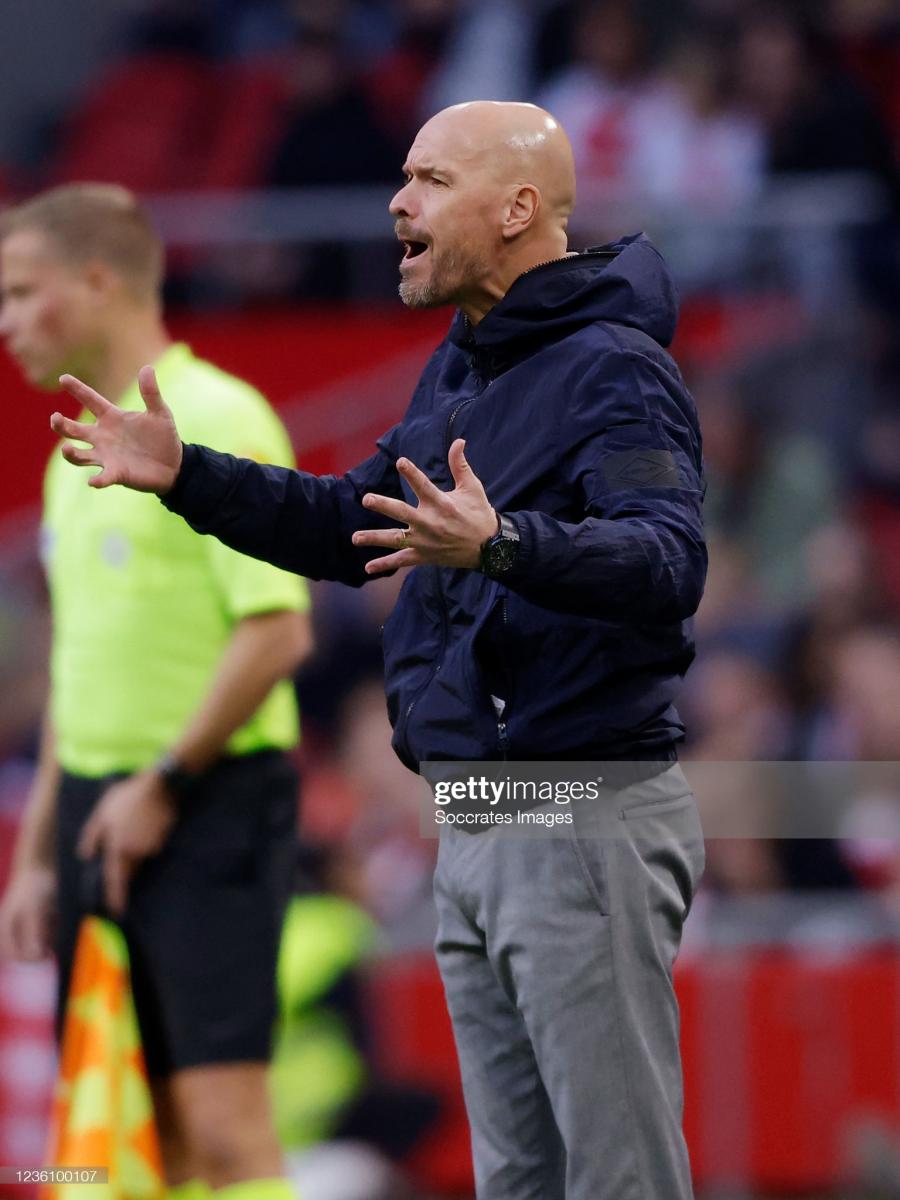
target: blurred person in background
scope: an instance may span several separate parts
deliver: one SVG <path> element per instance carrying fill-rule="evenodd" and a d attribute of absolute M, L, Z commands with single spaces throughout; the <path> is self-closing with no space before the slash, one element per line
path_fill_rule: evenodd
<path fill-rule="evenodd" d="M 410 308 L 458 307 L 450 332 L 425 369 L 404 419 L 381 438 L 372 457 L 340 478 L 266 467 L 183 442 L 150 366 L 138 376 L 147 411 L 126 414 L 69 374 L 61 382 L 98 417 L 94 425 L 52 415 L 53 429 L 89 444 L 63 448 L 68 461 L 103 468 L 91 482 L 154 492 L 196 528 L 288 568 L 357 585 L 384 571 L 413 566 L 384 631 L 385 682 L 397 756 L 414 771 L 429 760 L 602 761 L 603 796 L 580 811 L 570 839 L 503 836 L 503 829 L 449 830 L 440 838 L 435 890 L 439 921 L 437 954 L 454 1029 L 471 1129 L 478 1195 L 485 1200 L 622 1200 L 639 1192 L 649 1200 L 689 1200 L 693 1190 L 683 1131 L 681 1069 L 672 967 L 703 864 L 703 840 L 693 796 L 676 759 L 684 729 L 674 703 L 694 653 L 690 625 L 706 576 L 700 436 L 694 404 L 668 352 L 678 314 L 672 280 L 657 251 L 643 234 L 580 253 L 568 250 L 567 224 L 576 198 L 572 147 L 555 119 L 534 105 L 475 102 L 440 112 L 417 133 L 390 209 L 403 245 L 400 296 Z"/>
<path fill-rule="evenodd" d="M 273 187 L 334 187 L 393 182 L 396 177 L 396 162 L 401 150 L 385 131 L 347 59 L 337 30 L 300 19 L 291 48 L 284 55 L 282 70 L 286 101 L 282 119 L 284 127 L 273 149 L 264 180 Z M 354 266 L 353 253 L 339 241 L 301 248 L 297 246 L 263 250 L 256 268 L 263 289 L 284 290 L 285 276 L 291 277 L 291 291 L 332 299 L 346 294 Z M 335 153 L 335 146 L 354 146 L 353 153 Z M 224 256 L 226 271 L 230 265 L 230 256 Z"/>
<path fill-rule="evenodd" d="M 360 893 L 367 907 L 389 930 L 395 941 L 415 942 L 416 927 L 426 942 L 433 935 L 427 924 L 432 914 L 425 904 L 430 891 L 437 843 L 420 835 L 421 785 L 390 749 L 390 727 L 385 707 L 382 679 L 360 685 L 350 694 L 344 707 L 339 752 L 342 773 L 348 787 L 355 789 L 359 800 L 356 819 L 348 834 L 348 844 L 358 856 Z"/>
<path fill-rule="evenodd" d="M 764 764 L 789 758 L 793 715 L 787 705 L 782 682 L 772 664 L 766 663 L 756 647 L 728 646 L 727 641 L 716 648 L 709 647 L 700 656 L 686 697 L 685 712 L 696 735 L 689 748 L 690 760 L 711 765 L 696 774 L 697 798 L 708 835 L 706 884 L 714 889 L 727 894 L 790 890 L 827 889 L 833 891 L 856 887 L 856 881 L 834 839 L 802 837 L 774 838 L 779 813 L 788 809 L 792 797 L 777 795 L 778 781 L 747 767 L 756 760 Z M 809 824 L 800 826 L 805 836 Z"/>
<path fill-rule="evenodd" d="M 799 557 L 804 566 L 811 594 L 807 602 L 790 614 L 784 631 L 781 659 L 782 682 L 792 710 L 786 757 L 810 760 L 860 758 L 850 726 L 845 721 L 836 719 L 835 690 L 836 653 L 851 634 L 872 627 L 886 627 L 891 617 L 885 589 L 869 540 L 860 526 L 848 520 L 838 520 L 820 530 L 806 542 Z"/>
<path fill-rule="evenodd" d="M 900 11 L 895 0 L 829 0 L 823 6 L 823 22 L 826 32 L 834 41 L 839 61 L 865 91 L 872 103 L 878 107 L 893 136 L 895 149 L 900 150 Z"/>
<path fill-rule="evenodd" d="M 357 184 L 393 181 L 396 177 L 396 161 L 399 147 L 375 118 L 367 97 L 358 83 L 343 52 L 338 32 L 301 22 L 284 64 L 285 86 L 289 99 L 286 127 L 270 164 L 268 181 L 271 185 L 296 187 L 314 185 Z M 334 153 L 336 145 L 354 145 L 353 154 Z"/>
<path fill-rule="evenodd" d="M 265 1088 L 275 1010 L 274 981 L 281 913 L 290 879 L 297 800 L 297 776 L 287 754 L 298 737 L 296 702 L 287 678 L 311 648 L 303 581 L 190 533 L 148 496 L 115 497 L 88 488 L 56 451 L 47 469 L 42 537 L 53 618 L 50 697 L 38 764 L 0 914 L 0 945 L 5 956 L 34 961 L 57 949 L 61 1016 L 84 902 L 85 861 L 100 856 L 106 907 L 120 921 L 129 945 L 133 987 L 171 1195 L 201 1197 L 209 1185 L 233 1200 L 290 1200 Z M 153 361 L 186 428 L 224 448 L 265 461 L 292 463 L 290 443 L 274 412 L 253 388 L 169 341 L 161 313 L 163 246 L 132 194 L 111 185 L 70 185 L 43 194 L 5 214 L 0 229 L 0 330 L 9 351 L 33 385 L 52 390 L 62 369 L 78 369 L 115 399 L 124 412 L 140 404 L 135 378 L 140 364 Z"/>
<path fill-rule="evenodd" d="M 738 33 L 734 71 L 737 98 L 765 129 L 767 174 L 786 183 L 805 174 L 822 179 L 837 172 L 846 174 L 851 186 L 863 186 L 859 203 L 877 210 L 848 233 L 847 244 L 828 252 L 813 229 L 790 230 L 798 270 L 806 275 L 812 300 L 817 290 L 834 287 L 841 272 L 834 256 L 850 253 L 854 276 L 871 300 L 895 314 L 900 308 L 900 258 L 896 228 L 900 205 L 900 176 L 897 153 L 882 114 L 857 80 L 845 70 L 833 42 L 823 35 L 818 22 L 804 18 L 793 6 L 765 3 L 753 6 L 743 19 Z M 825 256 L 816 266 L 819 253 Z"/>
<path fill-rule="evenodd" d="M 722 373 L 699 378 L 696 383 L 697 404 L 703 418 L 705 459 L 710 479 L 704 509 L 709 530 L 740 547 L 749 577 L 760 600 L 772 610 L 796 605 L 808 597 L 809 582 L 798 547 L 830 521 L 837 507 L 838 471 L 820 430 L 816 432 L 790 428 L 772 392 L 744 384 L 732 374 Z"/>
<path fill-rule="evenodd" d="M 299 854 L 295 893 L 287 910 L 279 959 L 279 1020 L 272 1076 L 276 1122 L 300 1196 L 326 1200 L 401 1200 L 409 1190 L 397 1166 L 434 1124 L 442 1106 L 435 1092 L 385 1075 L 367 975 L 383 939 L 368 909 L 361 862 L 346 846 L 304 843 Z"/>
<path fill-rule="evenodd" d="M 725 211 L 752 198 L 762 184 L 765 147 L 761 126 L 751 115 L 738 109 L 728 83 L 722 50 L 714 38 L 696 35 L 679 39 L 660 67 L 660 83 L 669 95 L 659 123 L 648 125 L 635 148 L 635 187 L 654 200 L 669 205 L 698 205 L 709 211 Z"/>
<path fill-rule="evenodd" d="M 730 646 L 726 644 L 707 650 L 694 669 L 685 697 L 685 710 L 690 713 L 692 734 L 691 757 L 716 761 L 737 761 L 777 759 L 782 756 L 785 725 L 785 710 L 777 677 L 773 669 L 748 647 Z"/>
<path fill-rule="evenodd" d="M 571 129 L 580 175 L 591 199 L 604 202 L 612 185 L 627 196 L 668 205 L 698 204 L 719 211 L 751 198 L 762 183 L 765 146 L 761 121 L 736 104 L 721 44 L 711 31 L 678 26 L 667 43 L 660 38 L 660 20 L 649 21 L 639 0 L 583 0 L 568 13 L 572 26 L 566 39 L 571 60 L 562 65 L 541 90 L 542 99 Z"/>
<path fill-rule="evenodd" d="M 894 184 L 897 168 L 885 124 L 858 84 L 837 65 L 828 45 L 813 26 L 804 22 L 794 6 L 762 3 L 753 5 L 739 25 L 735 71 L 738 98 L 763 122 L 768 138 L 768 168 L 773 172 L 867 170 Z"/>
<path fill-rule="evenodd" d="M 634 0 L 584 0 L 575 10 L 571 52 L 573 60 L 539 92 L 539 103 L 556 114 L 571 138 L 581 189 L 587 200 L 617 198 L 640 191 L 643 181 L 640 176 L 639 155 L 661 124 L 666 125 L 672 98 L 652 58 L 647 32 Z"/>
<path fill-rule="evenodd" d="M 530 83 L 534 14 L 533 5 L 515 0 L 465 0 L 458 7 L 458 15 L 442 59 L 425 88 L 424 116 L 475 95 L 494 100 L 511 100 L 531 93 Z"/>
<path fill-rule="evenodd" d="M 900 635 L 895 628 L 872 624 L 849 631 L 832 645 L 829 660 L 833 740 L 831 745 L 836 756 L 850 757 L 863 761 L 890 761 L 900 756 Z"/>
<path fill-rule="evenodd" d="M 125 36 L 132 49 L 140 53 L 208 54 L 211 50 L 213 37 L 213 11 L 207 0 L 140 0 L 131 6 Z"/>
<path fill-rule="evenodd" d="M 867 590 L 858 588 L 867 559 L 863 547 L 855 546 L 851 530 L 835 528 L 829 538 L 821 537 L 814 550 L 821 560 L 814 564 L 821 590 L 818 610 L 810 614 L 805 652 L 798 665 L 806 670 L 807 683 L 818 692 L 820 711 L 811 757 L 825 761 L 851 759 L 860 762 L 856 796 L 844 819 L 844 838 L 840 841 L 800 838 L 787 840 L 778 848 L 783 869 L 790 888 L 827 888 L 833 891 L 858 887 L 861 883 L 898 885 L 900 864 L 896 844 L 884 831 L 900 829 L 896 772 L 891 765 L 900 757 L 900 633 L 879 619 L 877 603 Z M 887 774 L 890 786 L 873 786 L 870 776 L 880 774 L 873 766 L 880 762 L 892 767 Z M 880 829 L 875 839 L 866 838 L 866 826 Z M 845 562 L 838 560 L 842 550 Z"/>
<path fill-rule="evenodd" d="M 426 114 L 428 88 L 439 71 L 452 39 L 461 7 L 461 0 L 395 0 L 387 6 L 392 19 L 392 36 L 390 45 L 367 72 L 366 85 L 373 105 L 384 127 L 395 131 L 405 146 Z"/>

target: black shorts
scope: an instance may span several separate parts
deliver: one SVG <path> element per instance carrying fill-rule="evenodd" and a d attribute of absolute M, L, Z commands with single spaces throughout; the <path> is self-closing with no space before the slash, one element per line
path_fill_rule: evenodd
<path fill-rule="evenodd" d="M 144 862 L 131 880 L 127 910 L 121 922 L 129 947 L 133 989 L 149 1074 L 158 1077 L 192 1065 L 269 1060 L 276 1009 L 275 975 L 281 925 L 295 861 L 298 790 L 297 771 L 280 751 L 264 751 L 250 755 L 223 759 L 207 772 L 184 799 L 183 813 L 161 853 Z M 57 857 L 59 888 L 58 956 L 61 1018 L 80 921 L 86 912 L 96 911 L 98 874 L 96 862 L 87 867 L 74 854 L 80 830 L 104 790 L 116 777 L 100 780 L 63 774 L 58 804 Z"/>

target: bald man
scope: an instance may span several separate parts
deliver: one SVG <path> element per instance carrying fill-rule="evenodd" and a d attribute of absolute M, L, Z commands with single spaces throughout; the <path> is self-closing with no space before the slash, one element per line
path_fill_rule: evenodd
<path fill-rule="evenodd" d="M 442 111 L 421 129 L 403 167 L 404 182 L 390 206 L 404 251 L 399 294 L 409 307 L 457 306 L 448 336 L 433 353 L 402 421 L 381 438 L 372 457 L 339 479 L 268 467 L 182 443 L 149 367 L 140 376 L 146 411 L 123 413 L 71 376 L 63 385 L 95 414 L 96 424 L 80 424 L 55 413 L 52 428 L 89 446 L 62 448 L 70 462 L 100 467 L 92 486 L 120 484 L 157 493 L 196 530 L 292 571 L 358 585 L 389 570 L 411 568 L 384 632 L 385 678 L 395 751 L 413 771 L 427 760 L 542 760 L 547 778 L 566 779 L 566 761 L 601 762 L 594 798 L 548 837 L 518 838 L 505 826 L 442 827 L 435 885 L 439 927 L 436 949 L 455 1031 L 470 1122 L 478 1200 L 688 1200 L 692 1185 L 681 1126 L 682 1092 L 672 965 L 705 856 L 695 802 L 675 757 L 683 729 L 672 701 L 694 653 L 689 626 L 705 577 L 700 436 L 694 406 L 667 351 L 677 317 L 673 284 L 657 251 L 642 235 L 580 253 L 568 251 L 566 229 L 576 190 L 566 135 L 549 114 L 528 104 L 471 103 Z"/>

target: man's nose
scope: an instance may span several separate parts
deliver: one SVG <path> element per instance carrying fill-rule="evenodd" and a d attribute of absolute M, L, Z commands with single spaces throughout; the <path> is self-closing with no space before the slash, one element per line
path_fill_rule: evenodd
<path fill-rule="evenodd" d="M 389 211 L 392 216 L 397 217 L 407 217 L 411 215 L 410 211 L 409 194 L 409 184 L 404 184 L 397 192 L 394 196 L 389 206 Z"/>

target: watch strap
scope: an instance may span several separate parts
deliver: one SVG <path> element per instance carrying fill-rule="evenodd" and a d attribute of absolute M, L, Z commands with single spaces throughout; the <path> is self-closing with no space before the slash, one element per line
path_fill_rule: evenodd
<path fill-rule="evenodd" d="M 160 776 L 166 789 L 174 800 L 181 801 L 194 785 L 199 777 L 199 773 L 188 770 L 177 758 L 172 752 L 166 751 L 155 764 L 155 769 Z"/>

